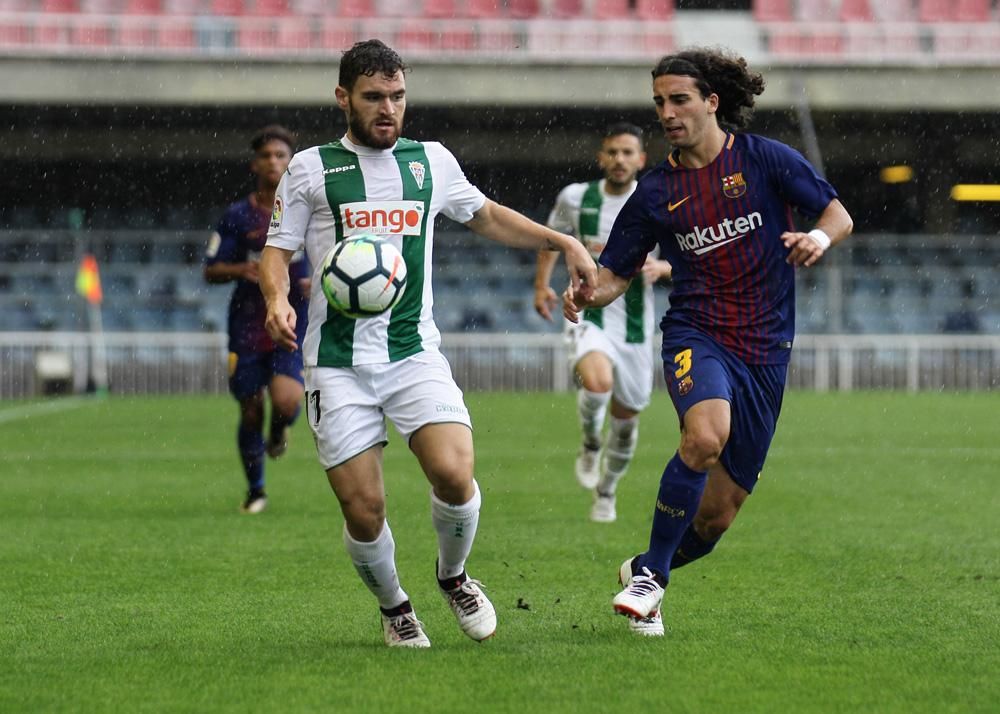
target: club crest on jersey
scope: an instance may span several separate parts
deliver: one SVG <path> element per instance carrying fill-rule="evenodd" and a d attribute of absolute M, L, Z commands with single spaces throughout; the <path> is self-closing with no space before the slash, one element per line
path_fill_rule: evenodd
<path fill-rule="evenodd" d="M 734 174 L 726 176 L 722 178 L 722 184 L 723 194 L 727 197 L 733 199 L 741 197 L 746 193 L 747 185 L 743 177 L 742 171 Z"/>
<path fill-rule="evenodd" d="M 422 190 L 424 182 L 425 172 L 425 167 L 423 163 L 419 161 L 411 161 L 408 165 L 410 171 L 417 185 L 418 189 Z"/>
<path fill-rule="evenodd" d="M 276 197 L 273 206 L 272 214 L 269 226 L 270 229 L 275 230 L 279 229 L 281 225 L 283 213 L 283 203 L 281 197 Z"/>
<path fill-rule="evenodd" d="M 680 396 L 684 396 L 688 394 L 694 386 L 693 381 L 690 375 L 686 375 L 682 380 L 678 382 L 677 387 L 678 393 Z"/>

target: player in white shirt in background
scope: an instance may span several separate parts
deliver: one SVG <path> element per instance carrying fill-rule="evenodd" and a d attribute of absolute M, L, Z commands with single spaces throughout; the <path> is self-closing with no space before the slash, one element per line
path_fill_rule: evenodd
<path fill-rule="evenodd" d="M 596 279 L 596 266 L 587 251 L 571 237 L 554 231 L 486 198 L 464 175 L 453 155 L 437 142 L 423 143 L 400 138 L 406 104 L 405 66 L 397 53 L 376 39 L 354 45 L 341 59 L 336 101 L 347 117 L 348 130 L 343 139 L 298 153 L 280 184 L 261 266 L 261 286 L 268 308 L 266 325 L 274 340 L 287 349 L 295 349 L 295 314 L 288 302 L 287 262 L 303 244 L 315 270 L 308 328 L 304 342 L 307 418 L 314 433 L 320 460 L 345 518 L 344 543 L 359 576 L 379 602 L 385 642 L 390 646 L 428 647 L 430 643 L 399 580 L 394 559 L 395 545 L 386 517 L 382 466 L 387 416 L 408 443 L 430 483 L 431 516 L 438 540 L 437 584 L 465 634 L 477 641 L 494 635 L 497 615 L 479 582 L 468 577 L 465 567 L 478 526 L 481 494 L 473 475 L 473 444 L 469 414 L 445 357 L 439 351 L 440 336 L 432 317 L 431 273 L 434 219 L 439 212 L 486 237 L 512 246 L 563 251 L 573 284 Z M 361 319 L 346 318 L 329 306 L 321 291 L 319 273 L 325 255 L 335 243 L 359 233 L 380 233 L 400 250 L 408 266 L 407 287 L 399 303 L 384 315 Z"/>
<path fill-rule="evenodd" d="M 654 327 L 653 283 L 672 274 L 669 262 L 650 258 L 643 267 L 641 280 L 635 280 L 626 293 L 606 307 L 585 311 L 580 324 L 565 323 L 578 392 L 578 412 L 583 438 L 575 464 L 576 478 L 582 486 L 595 492 L 590 518 L 597 522 L 612 522 L 616 519 L 615 496 L 618 481 L 624 476 L 637 446 L 639 413 L 649 404 L 653 383 L 654 355 L 651 341 Z M 619 212 L 635 189 L 637 173 L 645 166 L 642 129 L 623 121 L 607 128 L 596 157 L 604 179 L 570 184 L 560 192 L 547 222 L 550 228 L 576 236 L 597 261 Z M 550 321 L 559 299 L 549 283 L 558 254 L 551 251 L 540 251 L 536 267 L 534 304 L 537 312 Z M 606 436 L 601 436 L 610 402 L 611 419 Z"/>

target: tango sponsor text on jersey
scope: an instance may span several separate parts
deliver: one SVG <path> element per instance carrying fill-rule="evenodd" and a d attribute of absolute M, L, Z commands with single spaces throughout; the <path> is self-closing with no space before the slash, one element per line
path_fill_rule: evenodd
<path fill-rule="evenodd" d="M 265 243 L 269 222 L 275 212 L 280 213 L 280 208 L 258 205 L 255 195 L 251 195 L 229 206 L 211 237 L 205 256 L 205 264 L 258 262 Z M 272 351 L 276 346 L 265 330 L 266 306 L 258 284 L 241 278 L 236 280 L 230 301 L 228 319 L 229 351 L 240 354 Z M 305 327 L 307 302 L 298 289 L 298 279 L 309 277 L 303 254 L 299 253 L 289 267 L 290 282 L 293 288 L 289 297 L 290 303 L 297 313 L 300 326 Z"/>
<path fill-rule="evenodd" d="M 304 248 L 314 268 L 308 330 L 303 344 L 305 366 L 346 367 L 397 361 L 422 351 L 437 351 L 441 337 L 432 317 L 431 273 L 434 221 L 439 212 L 460 223 L 468 222 L 485 203 L 486 197 L 468 181 L 452 154 L 439 143 L 400 139 L 393 148 L 382 150 L 356 145 L 347 138 L 296 153 L 276 192 L 284 207 L 279 220 L 271 223 L 267 244 L 290 251 Z M 374 317 L 353 320 L 330 307 L 321 292 L 319 274 L 324 256 L 336 242 L 364 232 L 382 235 L 400 250 L 407 265 L 407 287 L 399 303 L 388 312 Z"/>
<path fill-rule="evenodd" d="M 638 272 L 649 251 L 659 244 L 661 256 L 674 266 L 670 307 L 660 324 L 665 334 L 672 323 L 688 325 L 707 333 L 747 363 L 787 363 L 794 334 L 794 268 L 786 262 L 788 252 L 780 238 L 785 231 L 794 230 L 792 208 L 809 218 L 817 217 L 838 194 L 797 151 L 779 142 L 751 134 L 728 134 L 720 155 L 706 167 L 690 170 L 679 163 L 676 151 L 640 180 L 638 187 L 620 213 L 599 262 L 620 276 L 630 277 Z"/>

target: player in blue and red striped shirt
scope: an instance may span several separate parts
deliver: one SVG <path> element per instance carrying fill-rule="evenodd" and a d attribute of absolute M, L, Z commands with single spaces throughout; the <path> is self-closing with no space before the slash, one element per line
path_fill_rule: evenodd
<path fill-rule="evenodd" d="M 614 610 L 650 625 L 635 631 L 662 635 L 659 610 L 671 570 L 708 554 L 732 522 L 759 477 L 778 419 L 794 332 L 794 269 L 814 265 L 832 245 L 848 237 L 854 224 L 833 189 L 798 152 L 784 144 L 760 136 L 732 132 L 746 126 L 765 81 L 741 57 L 699 48 L 665 56 L 652 72 L 655 108 L 672 150 L 666 160 L 644 176 L 619 215 L 601 257 L 597 284 L 564 294 L 564 313 L 575 322 L 581 308 L 605 305 L 623 292 L 655 246 L 674 267 L 670 307 L 662 320 L 664 376 L 681 424 L 680 446 L 663 471 L 654 510 L 648 551 L 623 562 L 619 575 L 624 590 L 613 599 Z M 797 231 L 792 218 L 793 209 L 816 223 L 809 233 Z"/>

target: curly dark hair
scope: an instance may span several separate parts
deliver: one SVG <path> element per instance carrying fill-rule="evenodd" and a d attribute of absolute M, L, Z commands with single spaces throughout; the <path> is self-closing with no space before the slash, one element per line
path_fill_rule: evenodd
<path fill-rule="evenodd" d="M 339 85 L 350 91 L 353 87 L 358 77 L 362 75 L 371 77 L 380 72 L 386 79 L 394 77 L 397 72 L 406 72 L 409 68 L 395 51 L 380 40 L 371 39 L 353 44 L 351 49 L 345 51 L 341 60 L 339 71 Z"/>
<path fill-rule="evenodd" d="M 714 92 L 719 98 L 719 106 L 716 115 L 720 125 L 732 129 L 744 129 L 750 122 L 754 109 L 755 97 L 764 91 L 765 82 L 761 74 L 750 70 L 744 58 L 721 48 L 715 49 L 697 47 L 688 49 L 663 57 L 652 71 L 652 79 L 665 75 L 679 75 L 693 77 L 702 97 L 706 98 Z"/>

